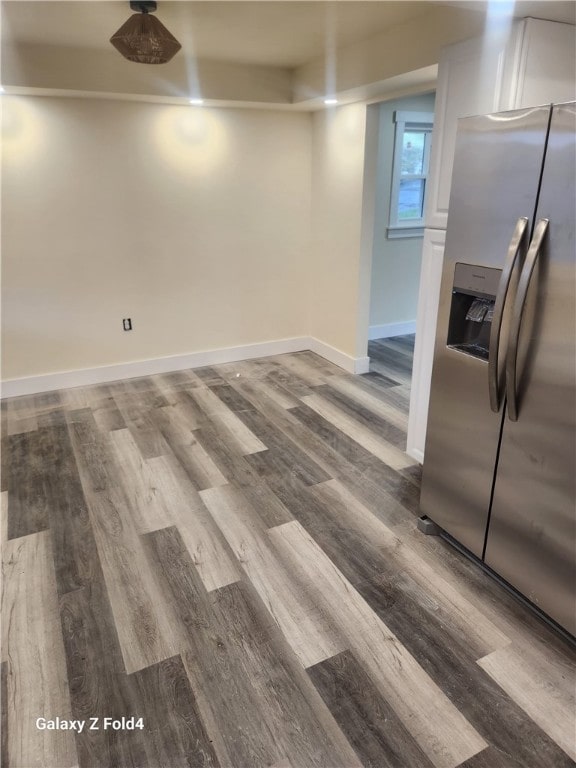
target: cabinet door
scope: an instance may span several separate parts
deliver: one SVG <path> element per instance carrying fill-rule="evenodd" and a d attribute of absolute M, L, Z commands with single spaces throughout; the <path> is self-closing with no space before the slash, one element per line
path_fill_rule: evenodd
<path fill-rule="evenodd" d="M 445 240 L 445 231 L 441 230 L 426 229 L 424 233 L 418 303 L 417 322 L 412 379 L 407 444 L 407 453 L 418 461 L 423 462 L 434 348 Z"/>
<path fill-rule="evenodd" d="M 576 98 L 576 75 L 575 71 L 576 53 L 576 28 L 568 24 L 530 18 L 525 20 L 525 24 L 516 81 L 513 85 L 515 92 L 515 107 L 529 107 L 540 104 L 570 102 Z"/>
<path fill-rule="evenodd" d="M 515 50 L 522 32 L 521 24 L 515 24 L 509 35 L 496 44 L 488 47 L 483 39 L 473 39 L 445 48 L 440 57 L 435 109 L 435 118 L 432 143 L 426 216 L 426 227 L 446 229 L 457 125 L 458 118 L 490 113 L 515 107 L 510 92 L 510 65 L 511 53 Z"/>

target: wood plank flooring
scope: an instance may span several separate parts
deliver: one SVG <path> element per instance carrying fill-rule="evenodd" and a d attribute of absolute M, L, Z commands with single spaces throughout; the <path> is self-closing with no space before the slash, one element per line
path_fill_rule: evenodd
<path fill-rule="evenodd" d="M 405 453 L 413 336 L 370 342 L 371 372 L 352 377 L 309 351 L 3 401 L 1 525 L 3 543 L 1 719 L 3 768 L 218 768 L 565 768 L 576 765 L 575 712 L 576 657 L 572 649 L 507 593 L 444 542 L 416 531 L 420 469 Z M 40 719 L 85 722 L 84 728 L 42 730 Z"/>

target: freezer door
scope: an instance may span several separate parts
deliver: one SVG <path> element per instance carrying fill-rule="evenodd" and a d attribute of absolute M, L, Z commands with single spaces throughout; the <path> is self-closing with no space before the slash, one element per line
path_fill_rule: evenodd
<path fill-rule="evenodd" d="M 525 304 L 519 290 L 517 311 L 523 310 L 520 326 L 517 368 L 517 421 L 505 420 L 486 549 L 485 562 L 572 634 L 576 636 L 576 504 L 575 485 L 576 463 L 576 279 L 575 182 L 576 163 L 575 142 L 576 119 L 575 104 L 554 107 L 536 219 L 550 220 L 529 283 Z"/>
<path fill-rule="evenodd" d="M 503 410 L 493 412 L 490 405 L 489 370 L 497 370 L 502 380 L 506 345 L 500 342 L 500 359 L 497 366 L 488 365 L 490 331 L 495 295 L 500 292 L 500 277 L 521 218 L 533 220 L 551 107 L 547 106 L 460 120 L 456 145 L 431 388 L 420 510 L 478 556 L 482 555 Z M 513 295 L 523 251 L 521 244 L 510 284 Z M 508 325 L 508 310 L 503 321 L 503 339 Z"/>

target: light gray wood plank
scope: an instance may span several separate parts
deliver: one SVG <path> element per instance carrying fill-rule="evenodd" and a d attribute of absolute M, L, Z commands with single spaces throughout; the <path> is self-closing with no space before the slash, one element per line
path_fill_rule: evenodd
<path fill-rule="evenodd" d="M 134 524 L 139 534 L 163 528 L 171 524 L 171 519 L 163 497 L 158 491 L 155 481 L 145 460 L 142 456 L 131 433 L 128 429 L 112 431 L 109 438 L 116 457 L 116 463 L 120 470 L 119 479 L 127 495 L 134 520 Z"/>
<path fill-rule="evenodd" d="M 399 470 L 417 463 L 404 452 L 381 439 L 365 428 L 330 402 L 318 395 L 310 395 L 301 398 L 303 402 L 346 434 L 368 450 L 386 464 L 394 469 Z"/>
<path fill-rule="evenodd" d="M 322 605 L 382 694 L 394 708 L 398 716 L 426 754 L 437 768 L 453 768 L 488 745 L 406 650 L 395 636 L 377 616 L 298 522 L 291 522 L 270 530 L 269 535 L 285 561 L 301 578 Z"/>
<path fill-rule="evenodd" d="M 37 415 L 33 413 L 33 414 L 25 416 L 21 416 L 18 411 L 13 411 L 9 404 L 8 410 L 7 427 L 7 434 L 11 436 L 17 434 L 34 431 L 38 429 L 38 422 Z"/>
<path fill-rule="evenodd" d="M 177 629 L 177 623 L 162 595 L 146 557 L 139 537 L 132 523 L 131 516 L 122 495 L 112 488 L 106 491 L 87 493 L 87 501 L 102 570 L 108 593 L 126 672 L 129 674 L 176 655 L 182 646 L 182 640 Z"/>
<path fill-rule="evenodd" d="M 498 650 L 478 660 L 478 665 L 490 675 L 493 679 L 569 756 L 576 762 L 576 663 L 551 651 L 549 647 L 540 648 L 534 643 L 514 644 Z"/>
<path fill-rule="evenodd" d="M 81 409 L 90 407 L 90 396 L 88 387 L 75 387 L 62 390 L 62 396 L 64 405 L 71 410 Z"/>
<path fill-rule="evenodd" d="M 164 502 L 167 513 L 173 524 L 177 527 L 207 591 L 217 589 L 240 580 L 241 572 L 219 529 L 185 471 L 174 456 L 163 456 L 147 460 L 153 482 Z"/>
<path fill-rule="evenodd" d="M 230 444 L 235 446 L 241 455 L 247 455 L 267 450 L 267 446 L 260 440 L 253 433 L 234 413 L 222 411 L 213 414 L 212 419 L 218 430 L 222 435 L 223 439 L 227 439 Z"/>
<path fill-rule="evenodd" d="M 33 534 L 5 542 L 3 557 L 2 632 L 6 649 L 7 675 L 7 696 L 8 750 L 10 765 L 16 768 L 45 768 L 49 766 L 67 768 L 78 765 L 74 736 L 70 731 L 54 730 L 41 730 L 36 727 L 36 718 L 72 717 L 52 555 L 50 535 L 48 530 Z"/>
<path fill-rule="evenodd" d="M 344 645 L 330 623 L 297 582 L 292 579 L 275 554 L 266 535 L 266 529 L 252 512 L 248 501 L 239 489 L 229 486 L 201 492 L 201 496 L 229 543 L 245 572 L 296 655 L 304 667 L 311 666 L 344 650 Z"/>

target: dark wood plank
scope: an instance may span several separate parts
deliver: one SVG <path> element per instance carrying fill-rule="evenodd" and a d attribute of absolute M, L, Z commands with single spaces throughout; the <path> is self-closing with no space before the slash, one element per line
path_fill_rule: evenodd
<path fill-rule="evenodd" d="M 374 389 L 386 389 L 391 387 L 395 387 L 400 385 L 399 381 L 391 376 L 387 376 L 380 372 L 372 370 L 362 375 L 359 378 L 362 382 L 370 386 Z"/>
<path fill-rule="evenodd" d="M 38 430 L 43 434 L 45 450 L 48 450 L 54 464 L 52 485 L 45 484 L 45 489 L 53 547 L 53 553 L 58 591 L 59 595 L 78 589 L 91 580 L 94 554 L 91 548 L 91 530 L 86 502 L 77 465 L 67 426 L 57 426 Z"/>
<path fill-rule="evenodd" d="M 89 722 L 90 717 L 117 717 L 138 714 L 139 702 L 129 698 L 122 682 L 125 677 L 117 635 L 92 532 L 87 530 L 84 545 L 86 556 L 90 558 L 91 577 L 84 587 L 61 595 L 60 608 L 63 639 L 66 657 L 72 714 L 75 719 L 85 719 Z M 76 741 L 80 765 L 98 768 L 113 765 L 147 765 L 148 761 L 142 741 L 132 744 L 132 762 L 119 762 L 117 758 L 119 732 L 99 730 L 86 730 L 77 735 Z"/>
<path fill-rule="evenodd" d="M 277 368 L 269 372 L 266 378 L 272 383 L 280 386 L 290 394 L 298 398 L 312 394 L 313 390 L 311 386 L 295 374 L 280 364 L 279 363 Z"/>
<path fill-rule="evenodd" d="M 36 431 L 15 434 L 6 437 L 8 508 L 8 538 L 12 539 L 46 529 L 49 525 L 47 501 L 44 492 L 44 485 L 51 482 L 51 476 L 45 465 L 42 442 L 45 434 Z"/>
<path fill-rule="evenodd" d="M 381 416 L 328 385 L 323 385 L 314 389 L 318 394 L 335 405 L 345 413 L 351 416 L 362 425 L 390 443 L 404 451 L 406 447 L 406 436 L 405 432 L 389 422 Z"/>
<path fill-rule="evenodd" d="M 302 404 L 299 408 L 290 409 L 290 413 L 322 440 L 322 445 L 316 447 L 322 458 L 333 465 L 335 475 L 340 477 L 371 506 L 377 496 L 377 489 L 379 488 L 391 495 L 408 510 L 414 514 L 418 514 L 420 493 L 418 484 L 407 476 L 389 467 L 360 445 L 306 405 Z M 326 446 L 332 449 L 345 459 L 346 464 L 336 462 L 326 454 Z M 407 518 L 394 513 L 394 519 L 387 517 L 387 524 L 398 524 Z M 382 496 L 382 507 L 386 506 L 386 497 Z"/>
<path fill-rule="evenodd" d="M 156 559 L 156 568 L 162 571 L 179 615 L 187 631 L 192 651 L 185 656 L 194 688 L 200 687 L 210 694 L 210 704 L 225 744 L 236 766 L 256 768 L 272 765 L 287 757 L 294 766 L 349 767 L 356 764 L 353 753 L 337 729 L 327 733 L 326 725 L 332 723 L 320 699 L 254 591 L 247 583 L 235 583 L 206 595 L 176 528 L 167 528 L 144 537 Z"/>
<path fill-rule="evenodd" d="M 202 428 L 194 431 L 194 436 L 210 456 L 220 471 L 229 482 L 233 482 L 240 486 L 250 486 L 260 484 L 261 480 L 257 471 L 253 468 L 248 460 L 250 457 L 242 455 L 226 442 L 216 428 L 207 422 Z"/>
<path fill-rule="evenodd" d="M 306 484 L 310 485 L 330 479 L 330 475 L 324 470 L 309 456 L 300 449 L 297 444 L 285 434 L 277 430 L 260 412 L 245 410 L 237 413 L 238 416 L 261 441 L 268 447 L 267 451 L 246 456 L 246 460 L 254 467 L 265 476 L 271 465 L 277 467 L 279 471 L 287 472 L 298 477 Z"/>
<path fill-rule="evenodd" d="M 399 336 L 386 338 L 385 340 L 378 340 L 390 349 L 394 350 L 407 356 L 408 359 L 412 361 L 414 356 L 415 335 L 408 336 Z"/>
<path fill-rule="evenodd" d="M 67 416 L 66 411 L 63 407 L 58 409 L 46 411 L 38 415 L 37 419 L 39 428 L 46 427 L 61 426 L 67 424 Z"/>
<path fill-rule="evenodd" d="M 247 410 L 254 410 L 253 404 L 245 398 L 236 390 L 232 386 L 228 385 L 219 385 L 211 386 L 210 388 L 229 409 L 236 412 Z"/>
<path fill-rule="evenodd" d="M 399 471 L 394 470 L 375 457 L 373 457 L 359 467 L 363 477 L 384 490 L 389 494 L 410 513 L 412 517 L 418 517 L 419 511 L 420 487 L 413 479 L 409 479 Z M 357 473 L 346 477 L 347 482 L 362 494 L 362 483 L 358 481 Z"/>
<path fill-rule="evenodd" d="M 396 371 L 400 373 L 410 375 L 412 371 L 412 359 L 403 353 L 395 350 L 383 343 L 378 341 L 370 341 L 368 344 L 368 354 L 370 358 L 376 360 L 387 370 L 392 372 Z"/>
<path fill-rule="evenodd" d="M 125 420 L 117 407 L 113 396 L 111 387 L 108 385 L 101 385 L 94 388 L 94 399 L 92 407 L 95 419 L 100 429 L 104 431 L 112 431 L 127 428 Z"/>
<path fill-rule="evenodd" d="M 62 394 L 58 391 L 54 391 L 50 392 L 45 392 L 34 395 L 34 405 L 37 410 L 45 410 L 49 409 L 52 410 L 62 405 Z"/>
<path fill-rule="evenodd" d="M 354 748 L 365 768 L 432 768 L 432 764 L 400 720 L 391 706 L 380 694 L 367 674 L 350 651 L 345 652 L 309 668 L 307 672 L 344 733 Z"/>
<path fill-rule="evenodd" d="M 127 678 L 126 683 L 145 725 L 143 734 L 150 745 L 149 751 L 154 755 L 153 762 L 148 762 L 149 768 L 201 768 L 216 767 L 220 765 L 214 747 L 203 722 L 181 658 L 176 656 L 142 670 Z M 133 751 L 120 742 L 121 750 L 128 759 Z"/>
<path fill-rule="evenodd" d="M 308 492 L 308 488 L 296 475 L 280 474 L 272 468 L 266 479 L 267 483 L 296 520 L 298 520 L 352 584 L 362 583 L 380 576 L 385 563 L 382 551 L 365 537 L 348 524 L 346 520 L 331 512 L 330 507 L 312 494 Z"/>
<path fill-rule="evenodd" d="M 135 388 L 129 381 L 122 392 L 116 390 L 118 385 L 112 390 L 115 402 L 137 444 L 142 456 L 146 459 L 168 454 L 169 450 L 165 439 L 158 429 L 150 415 L 153 410 L 168 405 L 168 401 L 156 388 L 151 391 L 142 391 Z"/>
<path fill-rule="evenodd" d="M 214 367 L 210 366 L 199 368 L 194 369 L 194 374 L 205 386 L 222 385 L 228 384 L 227 382 Z"/>
<path fill-rule="evenodd" d="M 0 493 L 8 490 L 10 470 L 10 448 L 7 434 L 3 433 L 0 440 Z M 6 421 L 3 419 L 3 431 L 6 427 Z"/>
<path fill-rule="evenodd" d="M 41 428 L 34 432 L 22 433 L 8 437 L 9 454 L 8 483 L 8 538 L 15 538 L 43 530 L 49 527 L 51 519 L 55 519 L 66 510 L 82 503 L 82 496 L 76 464 L 67 435 L 66 426 Z"/>
<path fill-rule="evenodd" d="M 291 521 L 294 519 L 286 507 L 282 504 L 278 498 L 266 484 L 243 488 L 243 494 L 250 504 L 253 511 L 262 522 L 266 528 L 271 528 Z"/>
<path fill-rule="evenodd" d="M 323 445 L 328 447 L 338 454 L 350 465 L 356 466 L 365 463 L 374 458 L 373 454 L 335 426 L 329 421 L 302 402 L 298 407 L 289 409 L 289 413 L 306 427 L 313 435 L 317 436 Z M 344 465 L 340 464 L 335 471 L 340 471 L 344 470 Z M 316 449 L 317 442 L 310 444 Z"/>
<path fill-rule="evenodd" d="M 94 417 L 90 408 L 70 410 L 66 414 L 70 438 L 81 476 L 82 482 L 87 484 L 90 489 L 96 491 L 105 490 L 115 472 L 113 461 L 109 445 L 97 427 Z"/>
<path fill-rule="evenodd" d="M 368 451 L 353 441 L 349 437 L 332 426 L 329 422 L 323 421 L 328 427 L 327 432 L 320 434 L 310 429 L 304 419 L 299 419 L 293 414 L 298 409 L 294 407 L 287 409 L 262 393 L 256 392 L 245 382 L 238 384 L 234 383 L 234 388 L 240 388 L 278 433 L 279 438 L 292 440 L 299 449 L 313 460 L 326 472 L 332 476 L 350 468 L 355 460 L 371 456 Z M 316 417 L 316 412 L 300 403 L 306 411 Z M 295 400 L 295 406 L 300 402 Z"/>

